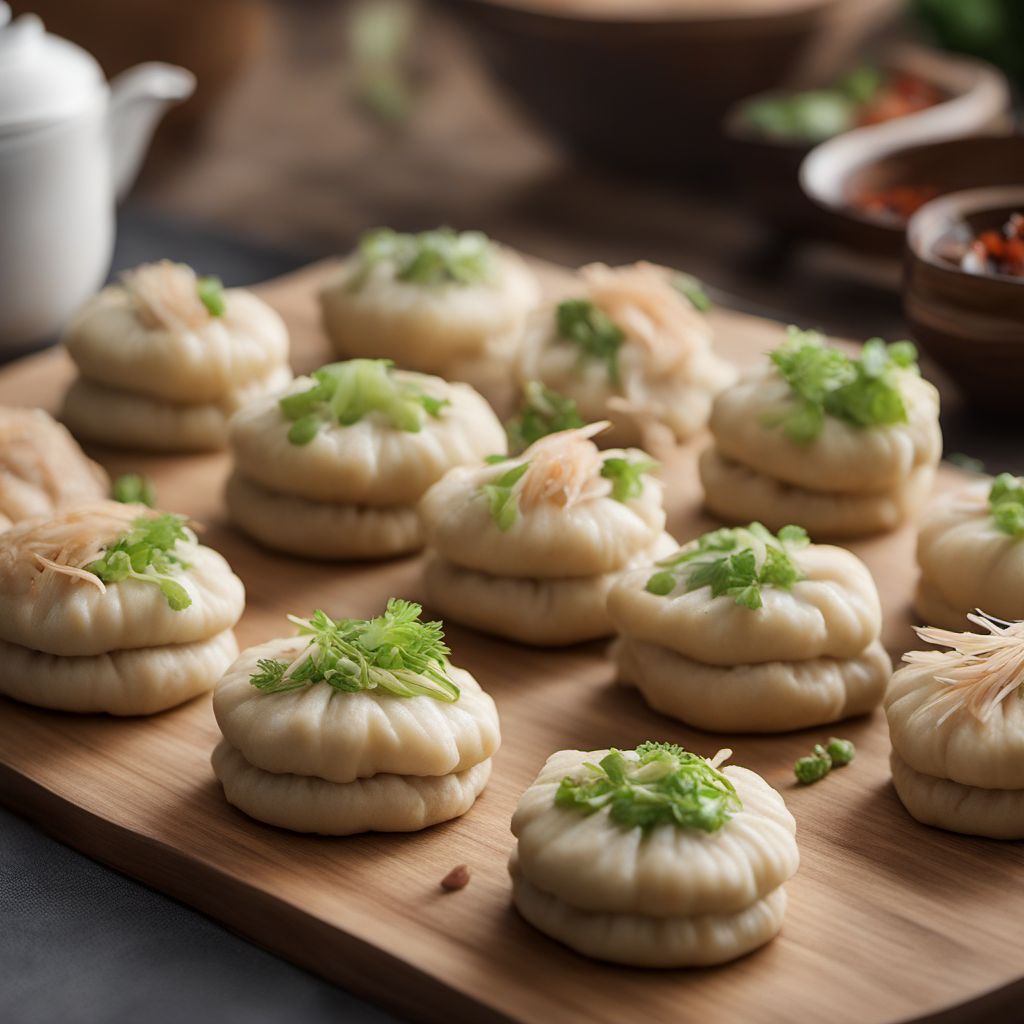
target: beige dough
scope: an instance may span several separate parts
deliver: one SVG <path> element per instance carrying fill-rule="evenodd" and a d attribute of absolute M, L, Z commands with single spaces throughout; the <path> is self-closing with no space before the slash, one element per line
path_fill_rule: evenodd
<path fill-rule="evenodd" d="M 973 787 L 918 772 L 905 763 L 894 749 L 890 758 L 894 786 L 901 801 L 911 816 L 922 823 L 964 834 L 1011 840 L 1024 839 L 1024 791 Z"/>
<path fill-rule="evenodd" d="M 291 370 L 280 366 L 264 378 L 248 384 L 218 401 L 202 404 L 178 404 L 108 387 L 80 376 L 73 382 L 65 397 L 61 418 L 77 437 L 114 447 L 163 452 L 194 452 L 219 450 L 226 447 L 228 439 L 228 421 L 237 408 L 261 394 L 280 392 L 291 379 Z"/>
<path fill-rule="evenodd" d="M 343 694 L 324 682 L 281 693 L 263 693 L 249 683 L 260 658 L 291 662 L 308 645 L 309 637 L 294 637 L 274 640 L 246 650 L 218 683 L 214 697 L 214 711 L 226 741 L 254 766 L 269 772 L 318 777 L 331 783 L 344 784 L 383 773 L 395 776 L 439 776 L 462 772 L 492 757 L 500 743 L 499 721 L 493 700 L 467 671 L 449 665 L 448 673 L 460 689 L 460 698 L 451 704 L 427 696 L 399 697 L 375 689 Z"/>
<path fill-rule="evenodd" d="M 593 751 L 559 751 L 550 757 L 539 775 L 523 795 L 512 819 L 512 830 L 518 839 L 517 855 L 522 873 L 535 885 L 582 911 L 642 915 L 658 918 L 735 913 L 773 892 L 796 871 L 799 861 L 795 838 L 795 823 L 781 796 L 756 773 L 734 765 L 723 770 L 735 787 L 744 805 L 720 830 L 711 833 L 667 825 L 657 826 L 645 835 L 640 828 L 625 829 L 610 820 L 606 809 L 589 815 L 554 805 L 555 794 L 564 776 L 585 777 L 585 762 L 599 763 L 608 750 Z"/>
<path fill-rule="evenodd" d="M 724 456 L 713 445 L 700 453 L 699 468 L 707 508 L 717 517 L 726 523 L 746 523 L 752 519 L 762 522 L 773 532 L 790 523 L 799 523 L 816 539 L 837 539 L 862 536 L 891 531 L 907 521 L 915 519 L 927 501 L 933 486 L 935 470 L 931 464 L 916 467 L 906 480 L 885 493 L 846 493 L 812 490 L 779 481 Z"/>
<path fill-rule="evenodd" d="M 667 647 L 689 659 L 711 665 L 740 665 L 780 661 L 801 661 L 824 657 L 845 659 L 857 657 L 880 634 L 881 611 L 877 590 L 868 568 L 853 553 L 838 547 L 814 544 L 790 554 L 804 577 L 788 591 L 769 586 L 762 589 L 763 606 L 755 611 L 739 605 L 728 595 L 710 598 L 710 586 L 687 592 L 680 587 L 665 597 L 645 591 L 651 570 L 634 570 L 621 576 L 609 592 L 608 611 L 618 631 L 628 637 Z"/>
<path fill-rule="evenodd" d="M 242 477 L 237 472 L 229 478 L 226 490 L 226 504 L 231 520 L 251 537 L 270 548 L 303 557 L 325 559 L 370 559 L 385 558 L 411 553 L 423 546 L 416 506 L 374 507 L 315 501 L 271 491 Z"/>
<path fill-rule="evenodd" d="M 97 384 L 174 404 L 220 404 L 222 396 L 256 386 L 288 363 L 288 332 L 279 315 L 256 295 L 241 289 L 225 289 L 226 312 L 221 317 L 210 316 L 198 299 L 193 271 L 179 265 L 163 266 L 165 273 L 186 275 L 182 283 L 190 316 L 172 326 L 143 317 L 131 292 L 122 285 L 109 286 L 92 298 L 69 324 L 62 342 L 83 375 Z"/>
<path fill-rule="evenodd" d="M 986 479 L 936 501 L 922 521 L 918 537 L 917 556 L 922 574 L 922 583 L 918 593 L 918 609 L 928 624 L 965 628 L 962 616 L 978 608 L 991 615 L 1009 620 L 1024 620 L 1024 538 L 1014 537 L 999 530 L 991 517 L 988 499 L 991 481 Z M 943 618 L 930 618 L 933 613 Z"/>
<path fill-rule="evenodd" d="M 582 911 L 541 890 L 522 876 L 513 860 L 509 867 L 513 882 L 513 901 L 520 914 L 537 929 L 584 955 L 617 963 L 640 967 L 665 968 L 712 966 L 733 960 L 769 942 L 781 929 L 786 906 L 786 893 L 782 886 L 739 912 L 685 917 L 654 917 L 645 915 Z"/>
<path fill-rule="evenodd" d="M 617 643 L 615 652 L 621 681 L 636 688 L 653 709 L 705 731 L 765 733 L 782 732 L 826 724 L 871 711 L 881 702 L 892 668 L 889 656 L 877 639 L 859 656 L 843 660 L 820 658 L 797 662 L 774 662 L 726 667 L 705 665 L 688 659 L 659 645 L 623 638 Z"/>
<path fill-rule="evenodd" d="M 451 365 L 469 357 L 485 355 L 507 360 L 518 345 L 526 314 L 537 301 L 540 292 L 534 275 L 515 252 L 495 245 L 496 273 L 493 281 L 477 284 L 446 283 L 426 286 L 395 279 L 394 266 L 386 261 L 376 264 L 360 285 L 354 286 L 353 275 L 358 273 L 358 262 L 349 258 L 319 294 L 324 330 L 340 357 L 391 358 L 399 367 L 451 377 Z"/>
<path fill-rule="evenodd" d="M 207 639 L 191 643 L 126 650 L 91 656 L 67 657 L 41 653 L 18 645 L 0 641 L 0 692 L 21 701 L 41 707 L 71 712 L 90 713 L 103 712 L 119 716 L 152 714 L 178 705 L 212 689 L 217 680 L 239 653 L 232 630 L 226 630 Z"/>
<path fill-rule="evenodd" d="M 294 831 L 339 836 L 371 831 L 386 832 L 416 831 L 467 813 L 486 784 L 492 771 L 489 759 L 457 774 L 431 777 L 382 775 L 341 784 L 307 776 L 269 773 L 251 765 L 224 740 L 213 751 L 212 764 L 229 803 L 257 820 Z"/>
<path fill-rule="evenodd" d="M 524 643 L 540 646 L 568 645 L 611 635 L 615 631 L 606 612 L 607 594 L 618 573 L 608 573 L 587 577 L 532 579 L 498 576 L 461 568 L 442 558 L 435 556 L 428 559 L 424 572 L 424 583 L 427 603 L 445 619 Z M 666 533 L 654 546 L 631 559 L 628 566 L 648 565 L 677 549 L 676 542 Z"/>
<path fill-rule="evenodd" d="M 422 429 L 416 432 L 397 429 L 382 413 L 372 412 L 353 425 L 324 425 L 310 443 L 296 446 L 287 439 L 291 424 L 279 410 L 279 394 L 258 398 L 236 415 L 229 426 L 236 467 L 243 476 L 267 489 L 315 501 L 378 507 L 415 504 L 426 490 L 455 466 L 481 462 L 486 455 L 506 453 L 507 441 L 503 427 L 483 398 L 466 384 L 450 384 L 436 377 L 396 371 L 395 378 L 410 382 L 432 397 L 450 401 L 438 417 L 423 415 Z M 299 377 L 285 393 L 303 392 L 315 383 L 309 377 Z"/>
<path fill-rule="evenodd" d="M 958 710 L 940 723 L 950 706 L 948 701 L 932 703 L 949 688 L 935 678 L 948 666 L 942 661 L 937 661 L 905 665 L 893 675 L 885 699 L 885 705 L 893 747 L 908 767 L 919 773 L 950 780 L 968 787 L 1014 790 L 1024 790 L 1024 700 L 1012 693 L 996 706 L 985 721 L 981 721 L 965 709 Z M 964 631 L 975 628 L 965 622 Z"/>
<path fill-rule="evenodd" d="M 526 329 L 519 372 L 522 383 L 536 380 L 574 400 L 584 421 L 611 420 L 612 428 L 598 439 L 602 446 L 641 446 L 655 451 L 684 441 L 706 425 L 714 395 L 735 380 L 735 370 L 712 351 L 712 330 L 706 318 L 672 287 L 664 270 L 644 263 L 614 269 L 597 264 L 581 268 L 579 286 L 570 297 L 590 300 L 621 329 L 626 336 L 618 351 L 618 384 L 612 379 L 605 361 L 587 357 L 575 343 L 559 336 L 557 329 L 557 300 L 539 308 L 530 318 Z"/>
<path fill-rule="evenodd" d="M 455 565 L 495 575 L 539 579 L 592 576 L 621 570 L 639 551 L 650 549 L 665 529 L 665 513 L 662 507 L 662 483 L 650 474 L 644 474 L 641 496 L 623 503 L 605 495 L 585 499 L 569 506 L 546 500 L 520 512 L 511 528 L 503 532 L 495 523 L 482 486 L 496 481 L 525 460 L 520 456 L 495 465 L 456 468 L 426 492 L 419 506 L 426 543 Z M 645 453 L 634 449 L 606 451 L 605 457 L 626 457 L 633 461 L 650 459 Z"/>
<path fill-rule="evenodd" d="M 105 593 L 86 580 L 70 577 L 37 563 L 32 550 L 46 551 L 51 559 L 70 524 L 80 524 L 80 533 L 88 538 L 97 555 L 129 527 L 132 519 L 148 512 L 144 507 L 105 502 L 62 513 L 49 520 L 28 520 L 7 531 L 0 546 L 0 639 L 37 651 L 64 656 L 88 656 L 123 650 L 195 642 L 232 628 L 243 613 L 245 598 L 243 585 L 220 554 L 194 542 L 180 542 L 174 552 L 190 566 L 174 577 L 191 595 L 192 605 L 174 612 L 156 585 L 132 579 L 106 585 Z"/>
<path fill-rule="evenodd" d="M 51 515 L 60 509 L 108 497 L 110 482 L 103 468 L 86 457 L 66 428 L 41 409 L 20 408 L 0 406 L 0 531 L 25 518 Z"/>
<path fill-rule="evenodd" d="M 922 578 L 918 582 L 915 592 L 914 605 L 916 620 L 919 624 L 936 626 L 957 631 L 970 629 L 966 616 L 968 611 L 956 608 L 947 601 L 936 588 Z"/>
<path fill-rule="evenodd" d="M 942 440 L 938 422 L 939 398 L 935 387 L 910 371 L 898 371 L 899 386 L 908 410 L 908 422 L 884 427 L 859 428 L 827 415 L 820 435 L 810 444 L 799 444 L 788 439 L 781 428 L 764 423 L 795 406 L 791 388 L 769 361 L 717 396 L 711 413 L 710 426 L 719 454 L 777 480 L 811 490 L 861 494 L 885 494 L 899 488 L 919 466 L 936 466 L 941 455 Z"/>

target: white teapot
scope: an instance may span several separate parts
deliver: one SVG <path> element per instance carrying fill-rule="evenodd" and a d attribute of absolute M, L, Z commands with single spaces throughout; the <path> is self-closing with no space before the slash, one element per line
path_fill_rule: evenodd
<path fill-rule="evenodd" d="M 185 69 L 161 63 L 145 63 L 122 73 L 108 87 L 97 61 L 79 46 L 45 32 L 42 22 L 32 14 L 12 21 L 9 6 L 0 1 L 0 355 L 56 333 L 72 312 L 102 283 L 109 269 L 115 232 L 115 202 L 127 192 L 135 178 L 157 120 L 171 103 L 187 98 L 194 89 L 195 77 Z"/>

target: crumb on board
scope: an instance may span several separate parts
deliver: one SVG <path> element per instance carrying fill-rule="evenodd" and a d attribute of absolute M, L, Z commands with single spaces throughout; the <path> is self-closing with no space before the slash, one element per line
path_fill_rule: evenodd
<path fill-rule="evenodd" d="M 467 864 L 460 864 L 455 867 L 442 879 L 440 884 L 442 889 L 449 892 L 459 890 L 465 887 L 468 883 L 470 879 L 470 872 Z"/>

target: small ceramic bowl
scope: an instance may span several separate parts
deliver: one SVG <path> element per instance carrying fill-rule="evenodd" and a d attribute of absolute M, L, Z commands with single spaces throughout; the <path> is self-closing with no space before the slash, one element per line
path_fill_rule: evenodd
<path fill-rule="evenodd" d="M 976 410 L 996 415 L 1001 410 L 1019 420 L 1021 395 L 1024 391 L 1024 279 L 967 272 L 959 267 L 959 256 L 978 232 L 1002 227 L 1011 214 L 1024 211 L 1024 185 L 972 189 L 945 195 L 926 204 L 910 219 L 906 234 L 907 258 L 903 308 L 914 338 L 950 375 Z"/>
<path fill-rule="evenodd" d="M 445 0 L 445 6 L 458 15 L 481 53 L 486 69 L 559 144 L 607 166 L 683 177 L 713 167 L 720 175 L 723 116 L 738 100 L 787 81 L 795 68 L 821 65 L 825 74 L 855 54 L 867 35 L 898 12 L 903 0 L 686 0 Z"/>
<path fill-rule="evenodd" d="M 875 126 L 859 128 L 829 140 L 812 149 L 799 168 L 800 187 L 822 215 L 828 234 L 839 242 L 859 251 L 897 256 L 903 252 L 906 224 L 900 217 L 865 212 L 854 205 L 855 198 L 864 191 L 901 186 L 925 186 L 938 195 L 965 188 L 1024 182 L 1020 172 L 1024 140 L 1004 135 L 1012 127 L 1010 93 L 1005 77 L 991 66 L 978 61 L 940 56 L 935 59 L 946 63 L 947 87 L 956 98 L 914 115 Z"/>
<path fill-rule="evenodd" d="M 832 201 L 836 173 L 846 173 L 845 163 L 829 156 L 831 139 L 819 144 L 798 140 L 775 139 L 757 131 L 745 117 L 750 102 L 773 93 L 747 98 L 731 110 L 723 125 L 730 144 L 730 164 L 736 169 L 735 182 L 739 195 L 759 218 L 778 226 L 827 237 L 833 234 L 833 210 L 806 194 L 800 183 L 800 169 L 811 152 L 820 146 L 826 153 L 825 163 L 812 163 L 810 188 Z M 840 149 L 840 155 L 864 159 L 876 152 L 871 140 L 880 133 L 882 144 L 897 131 L 906 143 L 936 138 L 947 126 L 962 135 L 984 132 L 1006 122 L 1010 101 L 1009 92 L 998 73 L 979 63 L 918 46 L 904 45 L 887 47 L 876 62 L 886 72 L 908 74 L 938 89 L 946 98 L 935 106 L 880 124 L 857 129 L 858 146 Z M 900 224 L 895 251 L 901 251 L 902 236 Z M 838 196 L 845 201 L 845 192 L 839 188 Z M 817 174 L 828 178 L 819 184 Z"/>

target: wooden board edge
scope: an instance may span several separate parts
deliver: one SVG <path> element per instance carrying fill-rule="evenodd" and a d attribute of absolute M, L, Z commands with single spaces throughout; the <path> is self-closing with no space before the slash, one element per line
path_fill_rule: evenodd
<path fill-rule="evenodd" d="M 53 838 L 96 861 L 187 906 L 279 958 L 311 972 L 355 995 L 421 1024 L 449 1024 L 456 1020 L 482 1024 L 516 1024 L 515 1020 L 393 954 L 298 909 L 291 904 L 200 861 L 189 858 L 172 847 L 81 808 L 0 761 L 0 802 Z M 271 914 L 276 919 L 274 929 L 260 928 L 258 923 Z M 382 956 L 388 960 L 383 970 L 379 961 Z M 316 941 L 307 940 L 311 929 Z"/>

